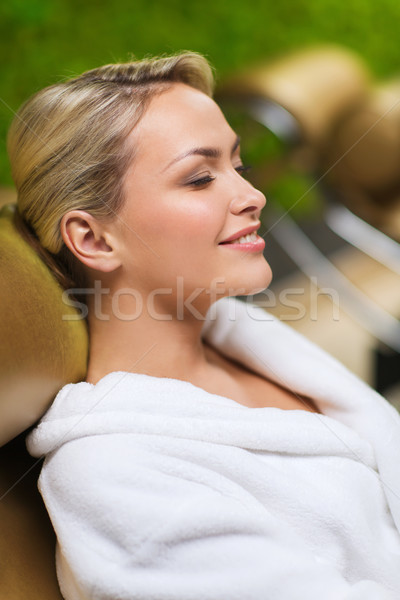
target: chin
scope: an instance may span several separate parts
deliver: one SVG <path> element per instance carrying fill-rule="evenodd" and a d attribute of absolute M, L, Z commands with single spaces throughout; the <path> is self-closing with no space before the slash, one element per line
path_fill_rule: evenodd
<path fill-rule="evenodd" d="M 271 283 L 273 276 L 273 274 L 269 263 L 264 260 L 262 267 L 257 269 L 257 273 L 254 273 L 253 281 L 249 281 L 249 285 L 250 291 L 246 295 L 254 294 L 259 293 L 267 288 Z"/>
<path fill-rule="evenodd" d="M 236 286 L 232 285 L 230 288 L 229 296 L 249 296 L 258 294 L 265 290 L 271 283 L 273 275 L 270 267 L 268 263 L 265 263 L 261 272 L 251 274 L 247 272 L 245 277 L 239 279 Z"/>

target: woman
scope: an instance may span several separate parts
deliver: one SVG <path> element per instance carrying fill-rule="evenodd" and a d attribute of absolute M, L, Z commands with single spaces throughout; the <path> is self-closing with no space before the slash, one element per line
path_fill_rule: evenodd
<path fill-rule="evenodd" d="M 58 537 L 57 566 L 61 590 L 66 599 L 247 599 L 394 599 L 400 594 L 400 484 L 396 456 L 400 448 L 400 418 L 388 404 L 329 357 L 259 309 L 234 300 L 235 295 L 249 295 L 268 286 L 272 274 L 263 256 L 264 241 L 256 234 L 265 197 L 244 178 L 238 139 L 211 98 L 212 76 L 204 58 L 188 52 L 174 57 L 102 67 L 38 93 L 22 108 L 10 131 L 9 148 L 21 218 L 35 233 L 63 286 L 85 287 L 90 337 L 90 354 L 86 382 L 65 386 L 27 443 L 32 455 L 46 455 L 39 485 Z"/>

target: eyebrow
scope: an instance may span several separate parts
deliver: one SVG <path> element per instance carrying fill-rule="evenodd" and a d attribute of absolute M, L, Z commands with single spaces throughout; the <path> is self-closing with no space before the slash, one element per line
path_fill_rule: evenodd
<path fill-rule="evenodd" d="M 218 148 L 208 147 L 196 147 L 187 151 L 173 159 L 163 170 L 164 171 L 171 167 L 174 164 L 190 156 L 197 155 L 215 159 L 220 158 L 222 154 L 222 150 Z M 231 156 L 236 151 L 240 144 L 240 136 L 236 136 L 236 138 L 231 150 Z"/>

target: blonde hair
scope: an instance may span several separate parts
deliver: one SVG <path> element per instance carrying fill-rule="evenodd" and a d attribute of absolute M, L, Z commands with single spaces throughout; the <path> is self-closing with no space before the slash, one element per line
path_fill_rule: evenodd
<path fill-rule="evenodd" d="M 190 52 L 168 57 L 148 59 L 140 61 L 106 65 L 86 72 L 76 78 L 50 86 L 38 92 L 23 105 L 11 124 L 8 137 L 8 151 L 14 180 L 18 194 L 19 229 L 34 246 L 33 235 L 37 238 L 37 248 L 65 288 L 79 277 L 71 254 L 64 244 L 60 232 L 60 220 L 69 210 L 82 209 L 100 219 L 114 218 L 123 203 L 122 188 L 123 175 L 134 155 L 134 149 L 129 151 L 124 141 L 143 115 L 152 97 L 166 89 L 174 82 L 185 83 L 211 96 L 213 89 L 213 77 L 211 68 L 203 56 Z"/>

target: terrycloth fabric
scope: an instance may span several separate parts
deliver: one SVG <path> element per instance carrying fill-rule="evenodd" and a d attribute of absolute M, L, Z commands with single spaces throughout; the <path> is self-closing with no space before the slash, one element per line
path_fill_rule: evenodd
<path fill-rule="evenodd" d="M 390 600 L 400 599 L 400 420 L 396 411 L 379 396 L 319 349 L 261 310 L 232 299 L 219 301 L 211 310 L 203 334 L 218 350 L 281 384 L 315 400 L 323 414 L 273 408 L 251 409 L 182 381 L 118 372 L 106 376 L 96 385 L 83 383 L 65 386 L 38 427 L 27 440 L 32 455 L 47 454 L 39 485 L 58 537 L 57 563 L 61 590 L 67 600 Z"/>

